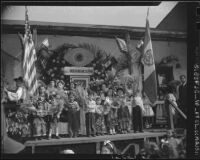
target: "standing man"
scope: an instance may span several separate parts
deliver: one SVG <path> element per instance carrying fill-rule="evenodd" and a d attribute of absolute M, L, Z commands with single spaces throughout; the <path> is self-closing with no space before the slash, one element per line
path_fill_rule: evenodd
<path fill-rule="evenodd" d="M 179 94 L 179 100 L 180 108 L 187 116 L 187 84 L 186 77 L 185 75 L 181 75 L 180 77 L 181 85 L 180 85 L 178 90 Z"/>
<path fill-rule="evenodd" d="M 143 132 L 143 113 L 145 112 L 143 104 L 143 102 L 140 91 L 138 89 L 134 95 L 132 102 L 132 122 L 134 133 L 141 132 Z"/>
<path fill-rule="evenodd" d="M 183 113 L 187 115 L 187 84 L 186 77 L 185 75 L 181 75 L 180 78 L 181 84 L 178 89 L 179 98 L 178 100 L 179 104 L 179 108 L 183 111 Z M 184 121 L 185 123 L 185 119 L 181 116 L 179 114 L 178 123 L 182 129 L 182 127 L 184 128 L 186 127 Z"/>

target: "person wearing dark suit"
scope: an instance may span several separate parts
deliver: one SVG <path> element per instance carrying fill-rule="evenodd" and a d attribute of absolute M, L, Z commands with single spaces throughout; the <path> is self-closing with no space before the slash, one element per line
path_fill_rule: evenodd
<path fill-rule="evenodd" d="M 143 101 L 141 97 L 141 93 L 138 91 L 137 91 L 134 96 L 132 102 L 132 121 L 134 133 L 139 132 L 143 132 L 143 113 L 145 112 L 143 104 Z"/>
<path fill-rule="evenodd" d="M 180 85 L 178 90 L 179 94 L 179 100 L 180 108 L 186 115 L 187 113 L 187 86 L 186 77 L 185 75 L 181 75 L 180 77 L 181 85 Z"/>
<path fill-rule="evenodd" d="M 187 84 L 186 77 L 185 75 L 181 75 L 180 78 L 181 84 L 178 89 L 179 99 L 178 98 L 179 107 L 187 116 Z M 180 126 L 181 127 L 185 128 L 186 127 L 184 121 L 185 123 L 185 119 L 181 116 L 179 114 L 178 123 Z"/>

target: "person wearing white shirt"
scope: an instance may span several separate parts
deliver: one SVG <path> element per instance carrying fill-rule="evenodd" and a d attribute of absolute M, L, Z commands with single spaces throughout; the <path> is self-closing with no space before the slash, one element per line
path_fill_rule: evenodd
<path fill-rule="evenodd" d="M 16 81 L 16 85 L 17 87 L 16 92 L 14 92 L 10 91 L 5 88 L 4 89 L 4 90 L 7 94 L 8 97 L 7 97 L 9 101 L 12 101 L 17 102 L 21 100 L 24 100 L 26 95 L 26 91 L 24 85 L 23 81 L 24 82 L 22 77 L 20 77 L 18 78 L 13 79 Z"/>

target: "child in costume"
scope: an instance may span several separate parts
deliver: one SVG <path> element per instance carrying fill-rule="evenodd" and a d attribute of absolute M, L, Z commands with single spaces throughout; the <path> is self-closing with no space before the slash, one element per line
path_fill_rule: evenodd
<path fill-rule="evenodd" d="M 110 130 L 109 129 L 110 132 L 108 133 L 112 134 L 116 134 L 115 128 L 117 125 L 117 109 L 118 109 L 117 107 L 113 105 L 113 91 L 111 88 L 108 90 L 108 94 L 106 98 L 107 103 L 110 105 L 110 112 L 108 113 L 109 121 L 109 128 Z"/>
<path fill-rule="evenodd" d="M 42 96 L 39 100 L 36 107 L 36 112 L 34 116 L 33 125 L 33 136 L 37 139 L 35 140 L 40 139 L 41 139 L 41 136 L 46 136 L 46 124 L 45 119 L 44 117 L 46 116 L 46 112 L 48 109 L 47 103 L 45 103 L 44 98 L 46 98 Z"/>
<path fill-rule="evenodd" d="M 49 113 L 48 118 L 48 122 L 47 124 L 49 133 L 48 131 L 48 139 L 51 139 L 52 138 L 52 134 L 54 128 L 56 132 L 56 137 L 57 139 L 61 138 L 59 136 L 59 132 L 58 125 L 61 112 L 62 112 L 63 106 L 61 106 L 55 96 L 51 96 L 50 99 L 50 104 L 48 110 Z"/>
<path fill-rule="evenodd" d="M 120 108 L 118 110 L 118 115 L 120 130 L 121 133 L 124 134 L 129 132 L 130 116 L 129 110 L 127 106 L 126 107 L 125 102 L 123 102 L 122 104 L 121 102 Z"/>
<path fill-rule="evenodd" d="M 110 130 L 110 126 L 109 128 L 110 122 L 108 121 L 110 121 L 109 117 L 110 107 L 110 103 L 108 103 L 108 99 L 106 99 L 106 93 L 102 91 L 101 90 L 100 94 L 102 102 L 100 103 L 103 105 L 104 111 L 104 119 L 106 131 L 107 134 L 109 134 Z"/>
<path fill-rule="evenodd" d="M 152 107 L 152 103 L 151 103 L 146 95 L 144 95 L 143 98 L 143 103 L 145 111 L 143 117 L 145 123 L 145 127 L 148 128 L 152 127 L 152 125 L 154 117 L 154 113 Z"/>
<path fill-rule="evenodd" d="M 88 95 L 87 107 L 86 116 L 86 132 L 88 137 L 94 136 L 96 135 L 95 120 L 96 104 L 95 100 L 94 99 L 93 92 L 91 91 Z"/>
<path fill-rule="evenodd" d="M 102 98 L 98 97 L 96 99 L 96 117 L 95 115 L 96 119 L 96 130 L 97 136 L 105 134 L 103 133 L 104 121 L 104 116 L 103 112 L 104 114 L 104 109 L 102 105 L 101 104 L 101 99 Z"/>
<path fill-rule="evenodd" d="M 68 112 L 69 113 L 68 116 L 68 129 L 69 135 L 70 137 L 74 136 L 72 137 L 76 137 L 78 136 L 79 126 L 79 117 L 77 117 L 81 115 L 77 114 L 80 112 L 78 112 L 80 109 L 79 104 L 74 100 L 75 98 L 75 96 L 73 92 L 69 92 L 69 97 Z"/>
<path fill-rule="evenodd" d="M 128 132 L 129 132 L 130 119 L 130 115 L 129 110 L 127 106 L 125 101 L 124 90 L 123 88 L 118 88 L 117 91 L 117 97 L 116 97 L 118 100 L 118 107 L 119 107 L 117 111 L 118 119 L 119 127 L 119 131 L 117 132 L 124 134 Z"/>

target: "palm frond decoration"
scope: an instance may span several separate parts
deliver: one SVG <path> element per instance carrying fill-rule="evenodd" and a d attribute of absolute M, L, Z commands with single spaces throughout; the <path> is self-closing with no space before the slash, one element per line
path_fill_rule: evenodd
<path fill-rule="evenodd" d="M 62 57 L 63 57 L 64 53 L 64 51 L 69 49 L 76 48 L 77 48 L 77 46 L 73 44 L 70 44 L 66 43 L 64 44 L 63 44 L 55 49 L 54 52 L 58 53 L 57 54 L 57 56 Z"/>
<path fill-rule="evenodd" d="M 91 52 L 92 53 L 93 53 L 95 58 L 101 58 L 106 55 L 107 55 L 106 51 L 105 51 L 101 49 L 96 45 L 87 43 L 81 43 L 83 44 L 78 44 L 79 49 L 80 48 L 83 48 Z"/>

